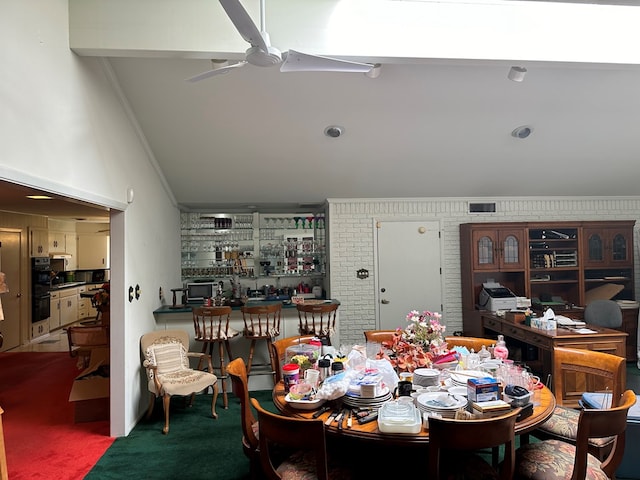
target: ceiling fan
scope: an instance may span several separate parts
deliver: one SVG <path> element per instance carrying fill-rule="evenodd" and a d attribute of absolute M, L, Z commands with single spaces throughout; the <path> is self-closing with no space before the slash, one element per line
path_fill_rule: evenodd
<path fill-rule="evenodd" d="M 280 72 L 296 72 L 307 71 L 326 72 L 373 73 L 377 76 L 380 66 L 372 64 L 355 62 L 320 56 L 307 54 L 291 50 L 287 52 L 281 52 L 270 44 L 270 38 L 265 26 L 265 0 L 260 0 L 260 11 L 261 29 L 259 30 L 239 0 L 219 0 L 223 8 L 240 34 L 251 46 L 246 52 L 245 60 L 231 64 L 225 60 L 212 60 L 213 65 L 212 69 L 190 78 L 186 81 L 195 82 L 217 75 L 226 73 L 235 68 L 242 67 L 248 64 L 261 67 L 267 67 L 280 65 Z"/>

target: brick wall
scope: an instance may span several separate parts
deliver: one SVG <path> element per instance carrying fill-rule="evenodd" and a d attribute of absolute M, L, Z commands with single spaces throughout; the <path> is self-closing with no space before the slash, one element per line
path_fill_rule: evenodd
<path fill-rule="evenodd" d="M 441 225 L 443 300 L 443 320 L 449 332 L 462 329 L 460 286 L 460 254 L 459 227 L 460 223 L 477 222 L 616 220 L 637 220 L 640 216 L 640 198 L 503 198 L 496 200 L 463 198 L 441 199 L 329 199 L 327 224 L 329 257 L 328 272 L 328 293 L 341 302 L 339 332 L 340 341 L 344 344 L 363 343 L 363 330 L 377 328 L 375 296 L 374 225 L 375 220 L 407 219 L 438 220 Z M 496 213 L 468 214 L 469 202 L 495 202 Z M 636 291 L 640 287 L 638 261 L 638 224 L 634 230 L 635 278 Z M 370 271 L 369 279 L 356 281 L 355 272 L 362 267 Z"/>

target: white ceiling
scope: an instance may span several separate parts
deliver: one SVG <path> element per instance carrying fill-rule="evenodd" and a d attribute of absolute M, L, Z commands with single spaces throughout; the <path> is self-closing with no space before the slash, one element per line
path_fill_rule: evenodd
<path fill-rule="evenodd" d="M 535 62 L 519 62 L 529 70 L 521 84 L 507 79 L 508 68 L 515 62 L 492 60 L 441 60 L 398 58 L 383 64 L 379 78 L 372 79 L 360 74 L 334 73 L 282 73 L 276 68 L 262 68 L 249 65 L 195 84 L 184 80 L 212 67 L 209 60 L 193 58 L 193 51 L 109 58 L 109 64 L 179 204 L 185 209 L 248 210 L 307 209 L 330 198 L 467 197 L 488 199 L 505 196 L 640 196 L 640 68 L 636 65 Z M 520 125 L 530 125 L 534 132 L 526 139 L 514 139 L 510 132 Z M 337 139 L 323 135 L 328 125 L 342 126 L 343 134 Z M 374 53 L 357 59 L 374 63 L 381 60 Z M 209 58 L 216 58 L 219 52 L 212 51 Z"/>

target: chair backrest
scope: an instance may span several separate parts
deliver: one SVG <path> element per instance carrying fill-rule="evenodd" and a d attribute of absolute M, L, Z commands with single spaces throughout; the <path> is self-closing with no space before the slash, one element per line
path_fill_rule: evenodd
<path fill-rule="evenodd" d="M 476 337 L 454 336 L 448 336 L 444 338 L 448 348 L 451 349 L 457 346 L 462 347 L 466 347 L 470 352 L 472 348 L 476 353 L 480 352 L 483 345 L 488 349 L 497 342 L 495 339 Z"/>
<path fill-rule="evenodd" d="M 312 335 L 301 335 L 299 336 L 295 336 L 283 338 L 275 341 L 271 344 L 273 355 L 272 357 L 277 364 L 272 366 L 272 369 L 275 373 L 275 380 L 277 384 L 282 378 L 282 371 L 281 369 L 284 362 L 286 351 L 291 346 L 304 343 L 308 343 L 315 337 Z"/>
<path fill-rule="evenodd" d="M 244 335 L 259 338 L 265 338 L 269 337 L 274 338 L 278 336 L 280 331 L 282 304 L 278 303 L 259 305 L 245 305 L 241 307 L 244 323 Z"/>
<path fill-rule="evenodd" d="M 626 383 L 626 359 L 612 354 L 584 349 L 577 349 L 562 347 L 555 347 L 553 354 L 554 358 L 553 369 L 553 386 L 557 404 L 570 407 L 578 407 L 583 392 L 609 392 L 612 396 L 612 406 L 618 405 Z"/>
<path fill-rule="evenodd" d="M 198 307 L 193 309 L 193 318 L 195 337 L 195 341 L 211 341 L 220 339 L 223 340 L 228 338 L 230 316 L 233 309 L 229 306 L 213 306 L 211 307 Z"/>
<path fill-rule="evenodd" d="M 366 342 L 380 343 L 387 342 L 391 343 L 396 332 L 396 330 L 367 330 L 363 332 Z"/>
<path fill-rule="evenodd" d="M 608 328 L 619 328 L 622 324 L 623 317 L 621 309 L 617 302 L 610 300 L 594 300 L 586 305 L 584 312 L 584 319 L 587 324 L 595 325 Z"/>
<path fill-rule="evenodd" d="M 189 335 L 186 331 L 180 330 L 158 330 L 142 335 L 140 342 L 142 353 L 146 361 L 149 361 L 153 365 L 157 366 L 157 373 L 161 374 L 188 369 L 190 368 L 187 354 L 189 347 Z M 148 375 L 151 376 L 151 371 L 147 371 Z"/>
<path fill-rule="evenodd" d="M 429 418 L 429 478 L 437 479 L 441 478 L 441 457 L 443 450 L 472 451 L 504 445 L 504 459 L 500 471 L 500 478 L 505 480 L 513 478 L 515 467 L 515 423 L 521 408 L 517 408 L 502 416 L 490 418 L 467 420 L 458 420 L 450 418 Z"/>
<path fill-rule="evenodd" d="M 277 480 L 281 478 L 277 472 L 272 460 L 272 450 L 275 445 L 281 453 L 281 447 L 290 448 L 295 451 L 308 451 L 315 455 L 316 474 L 319 480 L 328 480 L 327 453 L 324 426 L 324 422 L 320 419 L 305 419 L 281 416 L 265 410 L 255 398 L 251 398 L 251 404 L 257 410 L 259 426 L 259 452 L 262 469 L 268 479 Z"/>
<path fill-rule="evenodd" d="M 301 335 L 310 334 L 314 334 L 320 337 L 330 338 L 330 336 L 335 330 L 335 326 L 338 307 L 338 303 L 324 304 L 303 304 L 296 304 L 299 320 L 299 332 Z"/>
<path fill-rule="evenodd" d="M 226 370 L 231 379 L 233 392 L 240 402 L 241 410 L 241 423 L 243 435 L 243 442 L 245 454 L 251 458 L 258 450 L 258 439 L 252 427 L 257 423 L 255 417 L 251 408 L 249 400 L 248 377 L 245 364 L 243 358 L 237 358 L 228 363 Z"/>
<path fill-rule="evenodd" d="M 70 355 L 75 356 L 78 349 L 98 347 L 108 347 L 110 339 L 109 332 L 109 327 L 105 325 L 94 325 L 92 326 L 71 326 L 67 327 L 67 333 Z"/>
<path fill-rule="evenodd" d="M 628 411 L 636 402 L 636 394 L 631 390 L 626 390 L 622 396 L 619 406 L 608 409 L 585 409 L 581 411 L 578 423 L 576 450 L 572 480 L 586 479 L 587 456 L 589 445 L 589 439 L 617 436 L 612 449 L 601 465 L 602 470 L 607 474 L 608 478 L 613 478 L 617 469 L 622 461 L 624 454 Z"/>

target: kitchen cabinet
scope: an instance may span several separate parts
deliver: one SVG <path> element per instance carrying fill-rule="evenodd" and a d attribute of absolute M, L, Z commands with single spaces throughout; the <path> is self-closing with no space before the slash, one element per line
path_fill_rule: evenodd
<path fill-rule="evenodd" d="M 50 331 L 50 324 L 49 320 L 44 320 L 36 323 L 32 323 L 31 330 L 31 338 L 36 338 L 48 334 Z"/>
<path fill-rule="evenodd" d="M 48 229 L 29 228 L 29 249 L 31 257 L 43 257 L 49 255 L 48 242 Z"/>
<path fill-rule="evenodd" d="M 51 305 L 50 328 L 52 330 L 68 325 L 77 321 L 78 319 L 78 288 L 66 288 L 51 292 Z"/>
<path fill-rule="evenodd" d="M 77 264 L 77 238 L 75 233 L 66 233 L 65 238 L 66 252 L 70 254 L 71 256 L 65 260 L 65 271 L 74 271 L 78 269 Z"/>
<path fill-rule="evenodd" d="M 50 310 L 50 315 L 49 326 L 50 330 L 54 330 L 61 327 L 60 314 L 60 291 L 51 291 Z"/>
<path fill-rule="evenodd" d="M 84 270 L 108 269 L 110 264 L 109 259 L 109 235 L 87 234 L 77 236 L 77 270 Z"/>
<path fill-rule="evenodd" d="M 557 311 L 569 312 L 568 308 L 584 306 L 587 293 L 597 287 L 612 283 L 624 287 L 613 299 L 618 300 L 635 300 L 633 245 L 634 221 L 622 221 L 472 223 L 460 225 L 461 265 L 461 280 L 464 335 L 481 336 L 480 320 L 478 298 L 484 282 L 491 281 L 501 284 L 518 296 L 531 299 L 534 307 L 543 308 L 550 307 Z"/>
<path fill-rule="evenodd" d="M 54 231 L 48 230 L 48 248 L 50 253 L 66 253 L 66 239 L 65 232 Z"/>

